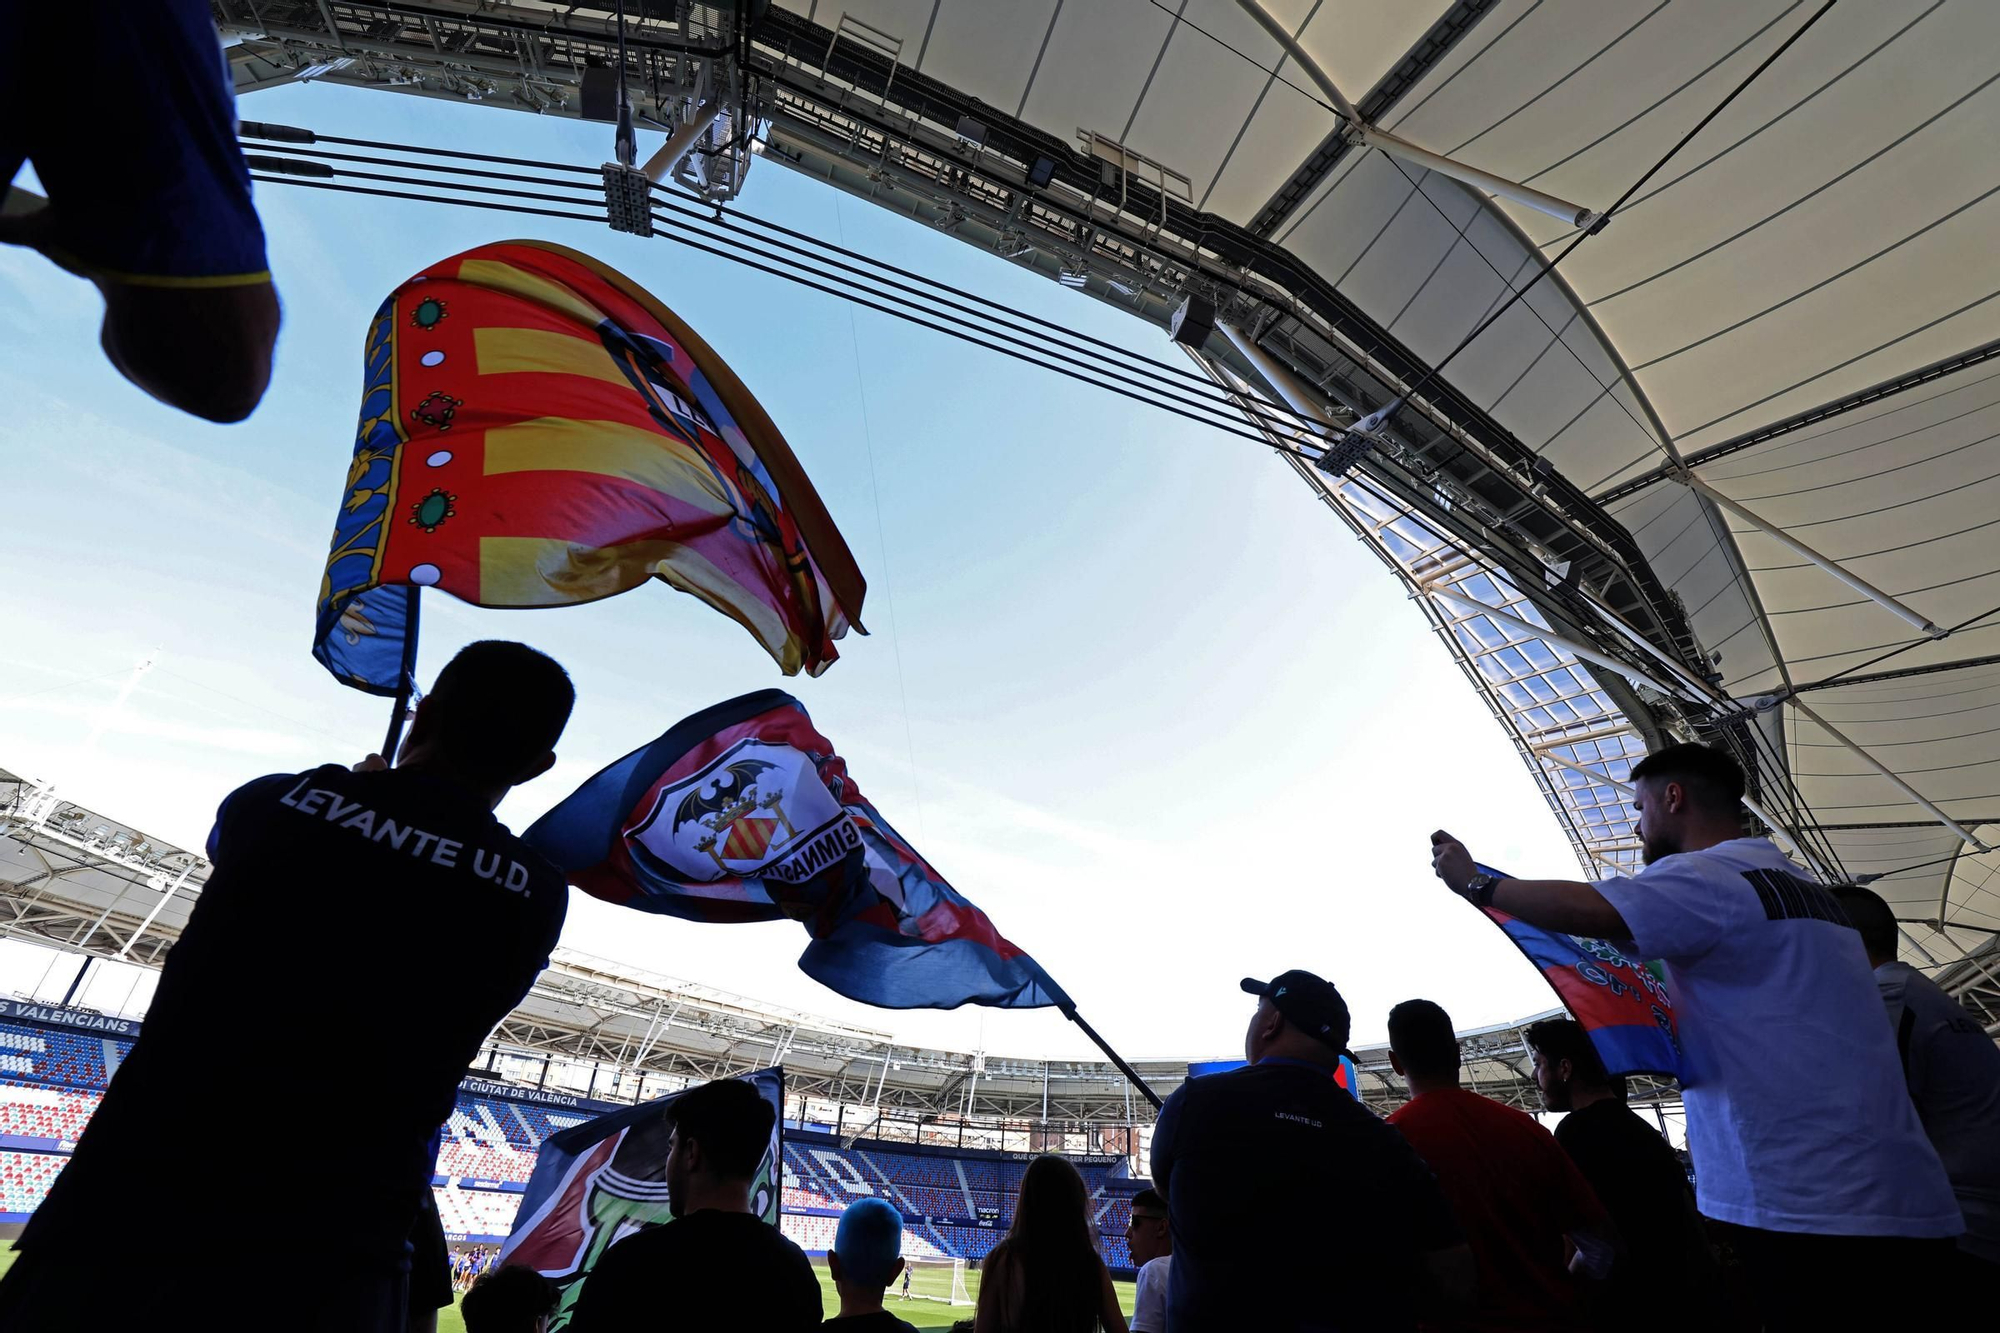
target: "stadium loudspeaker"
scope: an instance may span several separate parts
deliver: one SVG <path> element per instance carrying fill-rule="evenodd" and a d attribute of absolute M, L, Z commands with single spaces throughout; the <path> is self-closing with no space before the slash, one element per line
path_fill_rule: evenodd
<path fill-rule="evenodd" d="M 617 120 L 617 97 L 618 73 L 611 67 L 592 64 L 585 67 L 582 78 L 579 114 L 583 119 L 611 122 Z"/>
<path fill-rule="evenodd" d="M 1169 331 L 1173 341 L 1195 349 L 1202 348 L 1215 328 L 1216 311 L 1212 302 L 1198 294 L 1190 293 L 1176 310 L 1170 320 Z"/>
<path fill-rule="evenodd" d="M 1056 163 L 1052 158 L 1045 156 L 1038 156 L 1030 168 L 1027 178 L 1028 183 L 1031 187 L 1040 188 L 1049 184 L 1056 169 Z"/>

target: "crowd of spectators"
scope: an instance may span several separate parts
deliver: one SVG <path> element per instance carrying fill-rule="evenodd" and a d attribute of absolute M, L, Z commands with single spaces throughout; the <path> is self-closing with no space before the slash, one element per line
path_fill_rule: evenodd
<path fill-rule="evenodd" d="M 1596 884 L 1494 877 L 1447 833 L 1433 835 L 1433 870 L 1457 894 L 1545 929 L 1606 940 L 1632 957 L 1663 959 L 1675 1011 L 1695 1190 L 1660 1132 L 1635 1115 L 1583 1026 L 1564 1019 L 1532 1026 L 1527 1056 L 1557 1131 L 1460 1085 L 1460 1048 L 1444 1009 L 1414 998 L 1387 1014 L 1391 1062 L 1410 1098 L 1385 1121 L 1335 1080 L 1351 1032 L 1348 1006 L 1334 985 L 1303 969 L 1242 984 L 1254 997 L 1241 1068 L 1184 1082 L 1162 1107 L 1152 1140 L 1152 1187 L 1132 1195 L 1123 1237 L 1138 1271 L 1135 1332 L 1607 1328 L 1644 1309 L 1699 1328 L 1789 1330 L 1889 1324 L 1912 1289 L 1972 1302 L 2000 1280 L 2000 1048 L 1936 983 L 1897 959 L 1894 914 L 1867 889 L 1820 886 L 1741 825 L 1742 775 L 1722 753 L 1689 744 L 1657 752 L 1632 771 L 1646 870 Z M 163 972 L 151 1013 L 0 1280 L 0 1326 L 61 1332 L 103 1326 L 96 1305 L 74 1299 L 97 1270 L 102 1218 L 117 1216 L 152 1239 L 126 1267 L 154 1322 L 246 1328 L 287 1296 L 286 1238 L 244 1224 L 258 1184 L 240 1154 L 159 1154 L 157 1145 L 198 1143 L 221 1095 L 180 1075 L 218 1025 L 243 1021 L 233 1000 L 246 972 L 276 965 L 257 944 L 291 911 L 321 944 L 284 958 L 288 984 L 323 983 L 327 1037 L 363 1025 L 390 1072 L 377 1116 L 342 1144 L 340 1215 L 303 1329 L 425 1331 L 459 1294 L 470 1333 L 537 1333 L 556 1317 L 577 1333 L 683 1327 L 792 1330 L 822 1323 L 821 1286 L 805 1253 L 752 1207 L 776 1112 L 749 1082 L 723 1079 L 683 1093 L 666 1106 L 668 1222 L 615 1237 L 574 1292 L 480 1250 L 451 1255 L 427 1186 L 462 1069 L 542 968 L 563 921 L 562 879 L 491 816 L 507 789 L 547 769 L 574 697 L 560 666 L 520 644 L 480 643 L 454 658 L 418 709 L 399 759 L 256 780 L 225 801 L 209 849 L 215 870 Z M 1126 1333 L 1128 1325 L 1094 1236 L 1091 1194 L 1074 1164 L 1046 1155 L 1025 1166 L 1009 1229 L 981 1263 L 972 1333 Z M 907 1272 L 902 1215 L 885 1198 L 865 1198 L 841 1214 L 827 1261 L 846 1329 L 902 1333 L 882 1297 Z M 227 1234 L 244 1287 L 221 1313 L 201 1275 L 209 1246 Z M 367 834 L 376 816 L 468 850 L 463 857 L 414 856 Z M 531 867 L 518 892 L 469 872 L 471 848 Z M 318 906 L 360 888 L 382 907 L 330 928 Z M 360 1011 L 340 979 L 367 956 L 377 991 Z"/>

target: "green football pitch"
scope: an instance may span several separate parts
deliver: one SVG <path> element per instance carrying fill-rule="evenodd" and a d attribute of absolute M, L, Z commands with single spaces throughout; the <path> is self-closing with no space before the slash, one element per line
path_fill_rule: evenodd
<path fill-rule="evenodd" d="M 971 1319 L 974 1309 L 969 1306 L 954 1307 L 939 1301 L 916 1299 L 905 1301 L 895 1294 L 896 1288 L 885 1302 L 885 1308 L 892 1314 L 929 1333 L 949 1330 L 956 1321 Z M 814 1266 L 821 1285 L 823 1311 L 829 1318 L 839 1312 L 839 1298 L 823 1261 L 815 1261 Z M 464 1326 L 454 1306 L 439 1313 L 438 1333 L 463 1333 Z M 1129 1318 L 1134 1306 L 1134 1284 L 1128 1281 L 1115 1282 L 1121 1305 Z M 942 1278 L 941 1290 L 948 1293 L 950 1282 L 949 1270 L 919 1270 L 915 1282 L 936 1282 Z M 979 1274 L 969 1271 L 967 1281 L 970 1296 L 977 1297 Z M 744 1303 L 747 1308 L 754 1302 L 747 1296 Z"/>
<path fill-rule="evenodd" d="M 918 1299 L 905 1301 L 893 1293 L 885 1303 L 886 1310 L 922 1330 L 949 1330 L 957 1320 L 972 1318 L 973 1310 L 968 1306 L 953 1307 L 942 1302 Z M 828 1318 L 838 1313 L 839 1299 L 823 1261 L 815 1261 L 814 1267 L 821 1285 L 823 1309 Z M 455 1305 L 439 1312 L 438 1333 L 464 1333 L 464 1323 Z M 1127 1281 L 1115 1282 L 1121 1305 L 1129 1317 L 1134 1306 L 1134 1285 Z M 942 1290 L 949 1291 L 950 1270 L 932 1270 L 919 1271 L 916 1281 L 934 1283 L 942 1277 Z M 4 1275 L 15 1257 L 10 1243 L 0 1242 L 0 1275 Z M 979 1274 L 969 1271 L 967 1278 L 969 1293 L 977 1298 Z M 753 1302 L 747 1295 L 743 1303 L 748 1306 Z"/>

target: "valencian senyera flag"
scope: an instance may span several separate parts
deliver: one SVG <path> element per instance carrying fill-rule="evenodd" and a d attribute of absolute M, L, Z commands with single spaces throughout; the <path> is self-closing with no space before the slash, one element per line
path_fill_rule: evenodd
<path fill-rule="evenodd" d="M 486 608 L 541 608 L 591 602 L 659 578 L 740 622 L 787 672 L 821 673 L 837 656 L 833 642 L 857 623 L 866 586 L 849 550 L 784 438 L 751 393 L 707 344 L 653 296 L 619 273 L 578 252 L 535 240 L 481 246 L 433 265 L 393 291 L 371 321 L 365 345 L 365 386 L 357 438 L 318 602 L 314 654 L 343 684 L 393 696 L 414 656 L 414 608 L 419 589 L 435 588 Z"/>
<path fill-rule="evenodd" d="M 1542 973 L 1572 1017 L 1587 1031 L 1609 1074 L 1651 1073 L 1677 1078 L 1683 1069 L 1673 1006 L 1660 964 L 1630 958 L 1608 941 L 1544 930 L 1490 906 L 1481 909 Z M 1479 870 L 1505 879 L 1504 873 L 1482 865 Z"/>
<path fill-rule="evenodd" d="M 1067 994 L 914 850 L 868 800 L 796 698 L 770 689 L 726 701 L 683 720 L 654 742 L 604 769 L 532 826 L 525 839 L 567 872 L 571 884 L 603 900 L 710 923 L 798 919 L 812 938 L 798 964 L 804 972 L 849 998 L 887 1008 L 952 1008 L 967 1003 L 1005 1007 L 1072 1006 Z"/>
<path fill-rule="evenodd" d="M 613 1243 L 635 1232 L 671 1221 L 665 1166 L 672 1134 L 663 1112 L 681 1092 L 560 1130 L 541 1143 L 510 1235 L 500 1251 L 500 1263 L 534 1268 L 557 1282 L 563 1293 L 548 1328 L 553 1333 L 566 1326 L 591 1269 Z M 770 1144 L 751 1183 L 751 1211 L 769 1225 L 779 1225 L 782 1171 L 783 1083 L 781 1069 L 771 1068 L 743 1076 L 776 1111 Z M 674 1293 L 662 1292 L 663 1308 L 671 1308 Z"/>

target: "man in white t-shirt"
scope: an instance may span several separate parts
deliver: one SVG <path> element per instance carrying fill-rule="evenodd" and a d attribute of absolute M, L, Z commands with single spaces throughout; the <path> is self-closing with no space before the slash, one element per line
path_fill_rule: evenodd
<path fill-rule="evenodd" d="M 1165 1333 L 1167 1292 L 1172 1243 L 1167 1201 L 1149 1187 L 1133 1196 L 1126 1236 L 1133 1263 L 1138 1269 L 1134 1314 L 1130 1324 L 1131 1333 Z"/>
<path fill-rule="evenodd" d="M 1727 753 L 1685 743 L 1654 754 L 1631 770 L 1645 871 L 1596 883 L 1501 878 L 1481 873 L 1463 845 L 1442 831 L 1432 835 L 1434 871 L 1455 893 L 1545 929 L 1608 941 L 1635 957 L 1665 961 L 1683 1056 L 1683 1093 L 1700 1211 L 1726 1225 L 1772 1328 L 1851 1326 L 1894 1317 L 1911 1280 L 1942 1280 L 1963 1221 L 1941 1163 L 1904 1091 L 1896 1051 L 1861 943 L 1831 894 L 1801 873 L 1768 839 L 1743 836 L 1741 771 Z"/>

